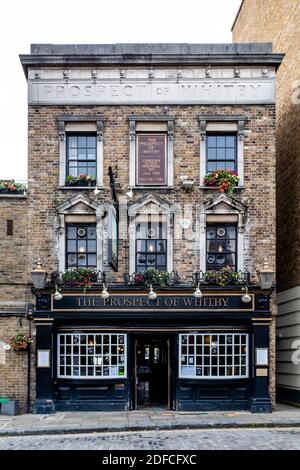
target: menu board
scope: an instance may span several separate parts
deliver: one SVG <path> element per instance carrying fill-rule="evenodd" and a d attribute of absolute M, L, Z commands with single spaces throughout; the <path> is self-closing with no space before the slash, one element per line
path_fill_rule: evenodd
<path fill-rule="evenodd" d="M 166 134 L 137 134 L 137 185 L 166 185 Z"/>

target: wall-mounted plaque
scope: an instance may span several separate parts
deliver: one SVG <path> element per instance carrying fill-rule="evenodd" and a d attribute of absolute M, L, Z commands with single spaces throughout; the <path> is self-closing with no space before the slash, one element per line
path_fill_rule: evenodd
<path fill-rule="evenodd" d="M 50 366 L 50 350 L 37 350 L 37 367 L 40 368 L 49 368 Z"/>
<path fill-rule="evenodd" d="M 256 348 L 256 365 L 259 366 L 268 366 L 268 348 Z"/>
<path fill-rule="evenodd" d="M 266 368 L 257 368 L 256 371 L 256 376 L 261 377 L 267 377 L 268 375 L 268 369 Z"/>
<path fill-rule="evenodd" d="M 137 178 L 136 185 L 166 185 L 166 150 L 167 146 L 166 141 L 166 134 L 153 134 L 150 133 L 146 134 L 137 134 Z"/>

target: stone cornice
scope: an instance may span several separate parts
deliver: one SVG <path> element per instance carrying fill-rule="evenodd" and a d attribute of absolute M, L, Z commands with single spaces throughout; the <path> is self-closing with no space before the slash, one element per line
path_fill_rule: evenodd
<path fill-rule="evenodd" d="M 284 54 L 273 53 L 271 43 L 251 43 L 247 44 L 102 44 L 80 45 L 66 45 L 36 44 L 31 46 L 31 54 L 21 54 L 20 59 L 27 78 L 29 67 L 86 66 L 108 65 L 112 66 L 145 65 L 151 66 L 158 65 L 202 65 L 206 66 L 213 65 L 272 65 L 278 67 L 283 59 Z"/>

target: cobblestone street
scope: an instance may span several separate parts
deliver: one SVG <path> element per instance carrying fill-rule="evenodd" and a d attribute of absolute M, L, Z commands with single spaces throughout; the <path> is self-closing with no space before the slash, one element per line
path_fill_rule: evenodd
<path fill-rule="evenodd" d="M 271 429 L 233 429 L 211 430 L 188 430 L 166 431 L 154 431 L 114 433 L 69 434 L 57 436 L 53 435 L 33 436 L 12 436 L 0 438 L 0 450 L 154 450 L 236 450 L 241 449 L 258 450 L 300 450 L 300 428 L 289 429 L 285 428 L 275 428 Z"/>

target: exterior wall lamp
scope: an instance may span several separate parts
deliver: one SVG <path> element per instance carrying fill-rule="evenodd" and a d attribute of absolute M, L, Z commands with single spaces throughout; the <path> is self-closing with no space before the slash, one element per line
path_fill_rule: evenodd
<path fill-rule="evenodd" d="M 43 268 L 42 266 L 41 259 L 39 258 L 34 269 L 31 272 L 31 278 L 34 285 L 35 289 L 43 289 L 45 286 L 46 281 L 47 273 Z"/>
<path fill-rule="evenodd" d="M 58 288 L 57 283 L 55 286 L 55 292 L 53 297 L 55 301 L 56 300 L 57 301 L 62 299 L 63 298 L 63 294 L 61 292 Z"/>
<path fill-rule="evenodd" d="M 200 283 L 198 283 L 197 287 L 194 292 L 193 295 L 196 298 L 201 298 L 203 294 L 202 293 L 200 289 Z"/>
<path fill-rule="evenodd" d="M 271 270 L 268 263 L 267 258 L 264 258 L 264 262 L 263 266 L 261 270 L 257 270 L 257 272 L 260 284 L 261 289 L 271 289 L 273 281 L 275 274 L 275 272 Z"/>
<path fill-rule="evenodd" d="M 241 297 L 242 302 L 245 303 L 250 303 L 252 299 L 250 295 L 248 293 L 248 287 L 246 286 L 241 289 L 244 290 L 245 290 L 245 294 Z"/>
<path fill-rule="evenodd" d="M 152 285 L 151 283 L 149 287 L 150 289 L 148 295 L 148 299 L 151 300 L 155 300 L 157 298 L 157 294 L 155 293 L 153 289 Z"/>
<path fill-rule="evenodd" d="M 106 283 L 105 285 L 103 282 L 103 289 L 100 295 L 101 295 L 101 298 L 105 299 L 110 297 L 110 295 L 107 289 Z"/>

